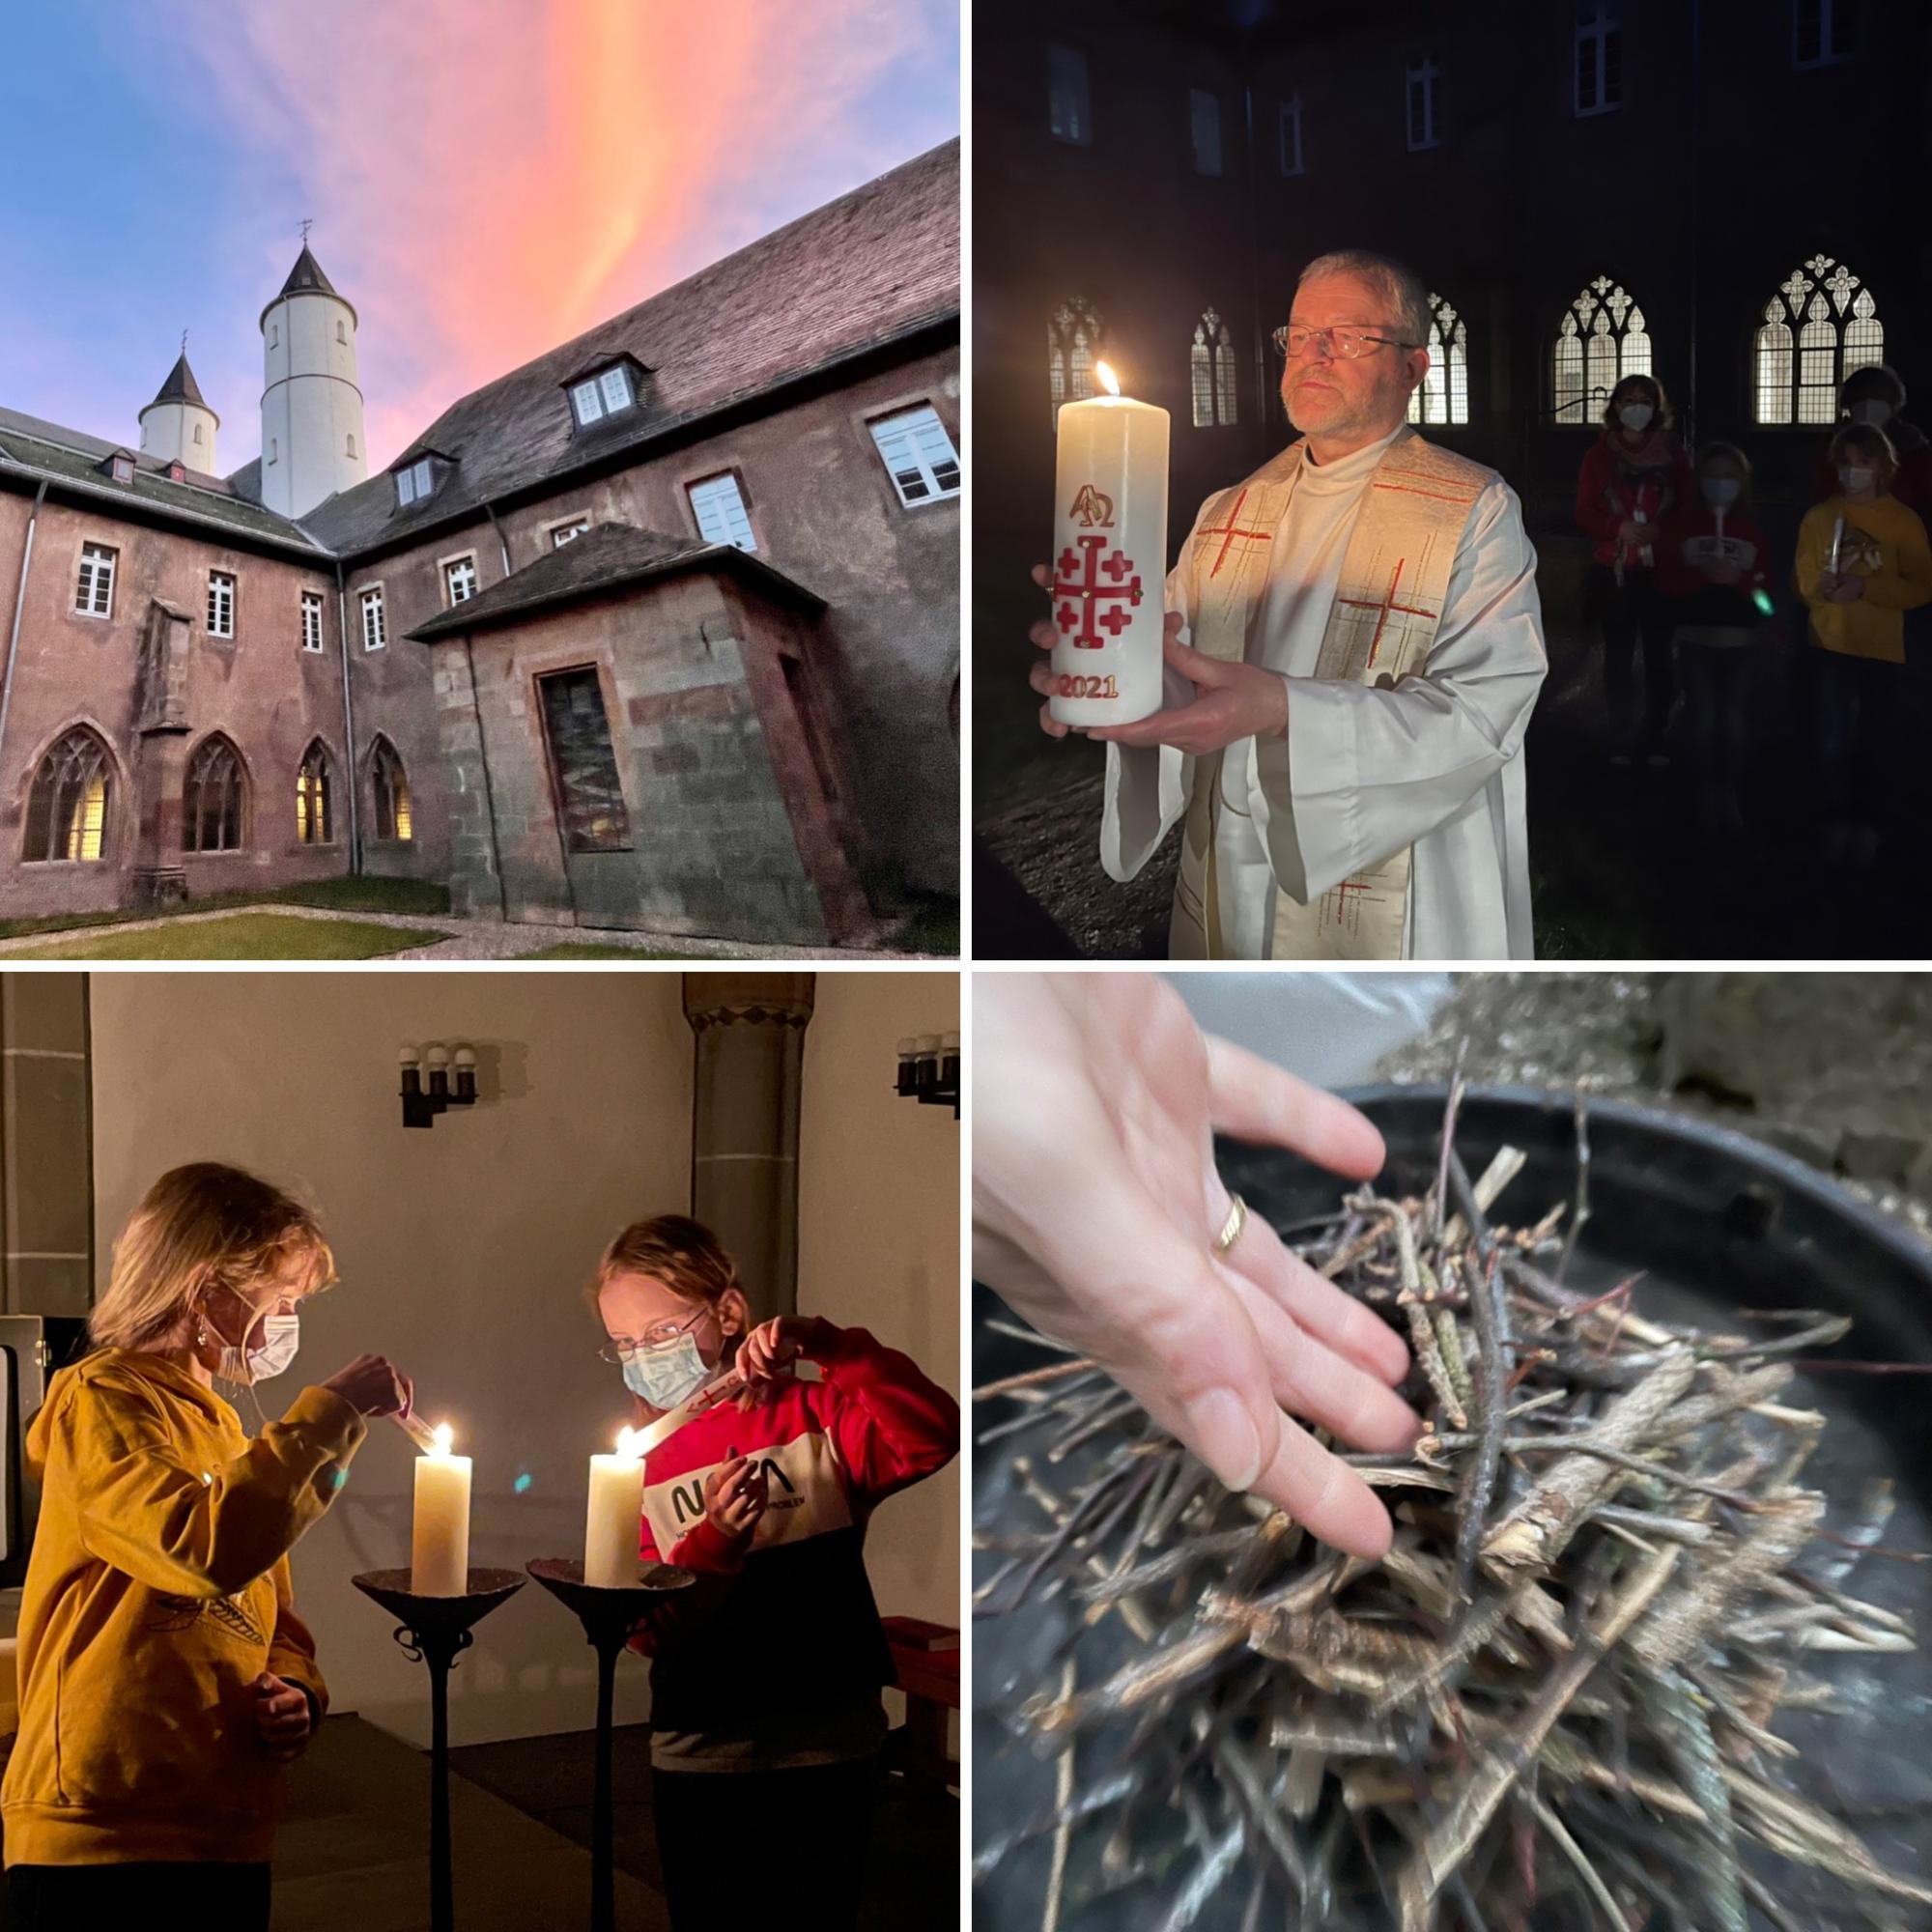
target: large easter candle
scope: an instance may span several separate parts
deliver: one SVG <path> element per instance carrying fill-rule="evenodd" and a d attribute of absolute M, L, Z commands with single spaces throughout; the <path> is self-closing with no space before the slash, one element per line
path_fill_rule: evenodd
<path fill-rule="evenodd" d="M 1102 361 L 1096 371 L 1108 394 L 1065 404 L 1059 411 L 1055 534 L 1050 615 L 1058 636 L 1052 654 L 1050 714 L 1055 721 L 1077 725 L 1126 724 L 1151 716 L 1162 707 L 1164 584 L 1170 419 L 1167 411 L 1119 395 L 1112 370 Z"/>
<path fill-rule="evenodd" d="M 591 1457 L 582 1580 L 599 1587 L 635 1587 L 639 1570 L 641 1497 L 644 1464 L 636 1431 L 626 1427 L 619 1433 L 617 1453 Z"/>
<path fill-rule="evenodd" d="M 447 1424 L 434 1430 L 435 1449 L 419 1457 L 415 1467 L 412 1530 L 412 1591 L 422 1596 L 459 1596 L 467 1594 L 471 1461 L 449 1453 L 453 1433 Z"/>

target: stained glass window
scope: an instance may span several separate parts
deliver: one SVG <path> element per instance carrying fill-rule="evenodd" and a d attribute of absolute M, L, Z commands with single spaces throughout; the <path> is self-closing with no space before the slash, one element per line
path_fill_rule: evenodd
<path fill-rule="evenodd" d="M 1431 363 L 1421 384 L 1409 397 L 1408 421 L 1421 425 L 1457 426 L 1467 424 L 1469 417 L 1466 325 L 1452 305 L 1437 294 L 1429 296 L 1431 322 L 1426 345 Z"/>
<path fill-rule="evenodd" d="M 332 776 L 327 753 L 319 740 L 310 746 L 298 771 L 297 793 L 297 826 L 298 841 L 306 843 L 330 843 L 333 838 L 332 800 Z"/>
<path fill-rule="evenodd" d="M 594 668 L 587 668 L 540 678 L 543 713 L 566 845 L 572 853 L 631 849 L 627 812 L 599 677 Z"/>
<path fill-rule="evenodd" d="M 1049 361 L 1051 420 L 1057 425 L 1058 411 L 1064 402 L 1091 398 L 1095 392 L 1094 364 L 1100 357 L 1105 333 L 1103 325 L 1089 301 L 1076 298 L 1062 303 L 1049 320 Z"/>
<path fill-rule="evenodd" d="M 405 768 L 399 753 L 385 736 L 378 735 L 371 755 L 371 768 L 376 838 L 408 842 L 412 838 L 411 798 Z"/>
<path fill-rule="evenodd" d="M 1190 368 L 1193 426 L 1201 427 L 1234 424 L 1237 419 L 1237 384 L 1231 334 L 1214 310 L 1208 309 L 1195 327 L 1190 355 Z"/>
<path fill-rule="evenodd" d="M 1582 290 L 1564 312 L 1551 355 L 1552 420 L 1561 425 L 1589 426 L 1599 423 L 1615 384 L 1630 375 L 1653 373 L 1651 341 L 1641 308 L 1623 287 L 1601 274 Z"/>
<path fill-rule="evenodd" d="M 1819 253 L 1793 270 L 1767 303 L 1756 335 L 1754 357 L 1754 420 L 1761 425 L 1830 426 L 1838 418 L 1837 392 L 1847 373 L 1884 360 L 1884 332 L 1870 290 L 1841 263 Z"/>
<path fill-rule="evenodd" d="M 77 726 L 59 739 L 44 756 L 35 774 L 29 797 L 23 860 L 30 862 L 66 861 L 93 862 L 105 858 L 105 830 L 111 784 L 110 764 L 104 746 L 91 730 Z"/>
<path fill-rule="evenodd" d="M 185 789 L 184 811 L 184 850 L 208 852 L 239 849 L 242 843 L 243 780 L 240 758 L 231 743 L 217 736 L 205 741 L 190 760 Z"/>

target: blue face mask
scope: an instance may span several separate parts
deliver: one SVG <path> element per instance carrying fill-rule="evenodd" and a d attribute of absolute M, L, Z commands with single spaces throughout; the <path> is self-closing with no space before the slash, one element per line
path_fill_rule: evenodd
<path fill-rule="evenodd" d="M 711 1376 L 694 1338 L 689 1333 L 668 1344 L 636 1350 L 622 1365 L 624 1384 L 630 1391 L 660 1411 L 669 1411 L 703 1385 Z"/>

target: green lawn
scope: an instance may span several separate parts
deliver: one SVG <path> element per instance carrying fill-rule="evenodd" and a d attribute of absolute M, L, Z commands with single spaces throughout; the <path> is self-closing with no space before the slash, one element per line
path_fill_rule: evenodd
<path fill-rule="evenodd" d="M 443 939 L 442 932 L 343 920 L 311 920 L 271 913 L 240 913 L 220 919 L 169 924 L 128 933 L 99 932 L 62 943 L 25 949 L 0 957 L 0 963 L 37 959 L 360 959 L 385 955 Z"/>
<path fill-rule="evenodd" d="M 438 917 L 449 915 L 449 897 L 446 886 L 418 880 L 363 876 L 344 876 L 274 891 L 244 891 L 195 898 L 161 911 L 138 908 L 0 921 L 0 938 L 89 929 L 138 921 L 257 905 L 293 904 L 338 911 Z M 146 952 L 101 956 L 151 956 Z"/>
<path fill-rule="evenodd" d="M 669 954 L 640 949 L 594 943 L 562 943 L 517 956 L 529 960 L 614 959 L 635 961 L 677 959 L 683 955 Z"/>

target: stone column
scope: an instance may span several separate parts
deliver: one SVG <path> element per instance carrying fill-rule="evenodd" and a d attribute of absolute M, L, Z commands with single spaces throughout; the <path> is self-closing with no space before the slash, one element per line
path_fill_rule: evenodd
<path fill-rule="evenodd" d="M 687 973 L 683 979 L 685 1014 L 696 1034 L 693 1142 L 692 1213 L 715 1231 L 737 1264 L 755 1321 L 796 1311 L 797 1158 L 804 1033 L 813 1010 L 812 973 Z"/>
<path fill-rule="evenodd" d="M 85 973 L 0 973 L 0 1311 L 85 1318 L 91 1305 L 93 1274 L 93 1211 L 88 982 Z"/>

